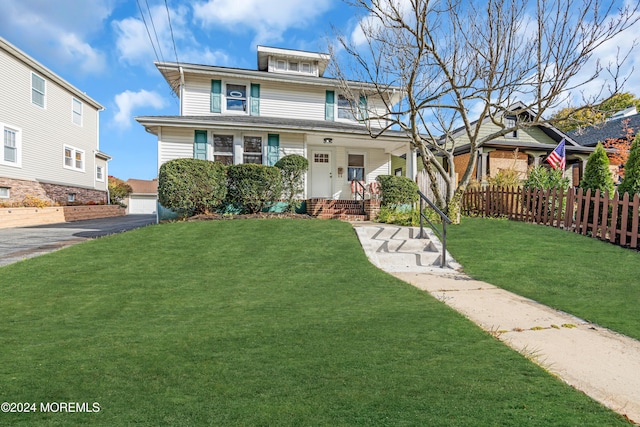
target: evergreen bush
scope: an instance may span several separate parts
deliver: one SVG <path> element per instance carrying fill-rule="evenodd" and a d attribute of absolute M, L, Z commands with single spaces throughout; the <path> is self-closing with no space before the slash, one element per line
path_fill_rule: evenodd
<path fill-rule="evenodd" d="M 158 180 L 158 197 L 160 204 L 166 208 L 172 209 L 186 214 L 197 215 L 211 212 L 223 202 L 227 193 L 225 167 L 222 163 L 204 160 L 187 158 L 181 158 L 164 163 L 160 168 Z"/>
<path fill-rule="evenodd" d="M 304 180 L 303 182 L 304 173 L 308 170 L 309 164 L 307 159 L 300 155 L 292 154 L 283 157 L 276 162 L 275 165 L 280 171 L 282 176 L 282 183 L 284 192 L 284 196 L 287 200 L 288 205 L 287 209 L 292 212 L 293 212 L 298 208 L 300 203 L 296 201 L 296 196 L 303 192 L 304 188 L 303 189 Z"/>
<path fill-rule="evenodd" d="M 637 134 L 631 146 L 630 153 L 624 168 L 624 177 L 618 188 L 619 193 L 623 196 L 625 192 L 628 192 L 631 200 L 633 195 L 640 192 L 640 134 Z"/>
<path fill-rule="evenodd" d="M 242 208 L 249 213 L 257 213 L 270 206 L 280 199 L 282 195 L 282 178 L 280 170 L 274 166 L 268 166 L 248 163 L 228 166 L 227 170 L 228 188 L 227 198 L 230 203 L 234 205 Z"/>
<path fill-rule="evenodd" d="M 614 188 L 613 178 L 609 166 L 609 160 L 602 144 L 598 143 L 595 149 L 588 158 L 583 177 L 579 186 L 585 190 L 590 189 L 594 192 L 599 189 L 602 194 L 606 192 L 613 196 Z"/>
<path fill-rule="evenodd" d="M 405 177 L 390 175 L 380 175 L 375 179 L 380 183 L 381 197 L 382 195 L 381 206 L 397 207 L 401 205 L 411 205 L 418 200 L 418 185 L 409 178 Z"/>

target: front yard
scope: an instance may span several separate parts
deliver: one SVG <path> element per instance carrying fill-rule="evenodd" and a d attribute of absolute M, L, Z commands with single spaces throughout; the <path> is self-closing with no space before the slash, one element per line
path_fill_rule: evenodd
<path fill-rule="evenodd" d="M 486 218 L 470 218 L 464 217 L 461 225 L 448 228 L 448 248 L 454 258 L 463 265 L 466 273 L 479 279 L 634 338 L 640 339 L 640 252 L 623 248 L 588 237 L 550 227 L 519 222 Z"/>
<path fill-rule="evenodd" d="M 540 369 L 432 297 L 384 273 L 368 262 L 349 223 L 309 220 L 241 220 L 164 224 L 92 241 L 0 269 L 0 366 L 1 402 L 98 402 L 98 413 L 0 413 L 1 425 L 217 425 L 444 425 L 578 425 L 582 426 L 629 425 L 620 417 Z M 457 257 L 464 233 L 452 232 L 451 247 Z"/>

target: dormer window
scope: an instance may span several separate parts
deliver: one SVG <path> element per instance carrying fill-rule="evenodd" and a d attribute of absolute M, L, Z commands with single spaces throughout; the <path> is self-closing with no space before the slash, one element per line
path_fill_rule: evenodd
<path fill-rule="evenodd" d="M 282 71 L 286 71 L 287 67 L 286 68 L 287 64 L 286 61 L 282 60 L 277 60 L 276 63 L 276 69 Z"/>
<path fill-rule="evenodd" d="M 297 62 L 290 62 L 289 65 L 289 70 L 292 71 L 297 72 L 299 68 Z"/>
<path fill-rule="evenodd" d="M 302 66 L 301 71 L 304 73 L 311 73 L 311 65 L 308 63 L 302 63 Z"/>
<path fill-rule="evenodd" d="M 227 84 L 226 87 L 226 107 L 227 111 L 247 112 L 247 99 L 246 95 L 247 91 L 245 85 Z"/>

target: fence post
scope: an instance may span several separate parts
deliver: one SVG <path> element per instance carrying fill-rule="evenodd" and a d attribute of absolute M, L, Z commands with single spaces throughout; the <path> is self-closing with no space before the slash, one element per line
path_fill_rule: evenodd
<path fill-rule="evenodd" d="M 609 231 L 609 242 L 615 243 L 618 231 L 617 229 L 618 225 L 618 211 L 620 200 L 619 193 L 615 190 L 612 204 L 612 208 L 611 221 Z"/>
<path fill-rule="evenodd" d="M 631 237 L 630 248 L 637 248 L 638 236 L 638 231 L 639 219 L 640 211 L 639 213 L 640 202 L 640 198 L 638 193 L 634 194 L 632 214 L 633 216 L 632 224 Z"/>

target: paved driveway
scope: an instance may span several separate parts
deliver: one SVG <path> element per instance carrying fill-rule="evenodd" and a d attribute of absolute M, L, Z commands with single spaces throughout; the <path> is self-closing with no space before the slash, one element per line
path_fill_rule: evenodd
<path fill-rule="evenodd" d="M 156 215 L 127 215 L 123 216 L 45 225 L 4 229 L 0 229 L 0 267 L 23 259 L 29 258 L 53 251 L 69 245 L 90 239 L 130 230 L 155 223 Z"/>

